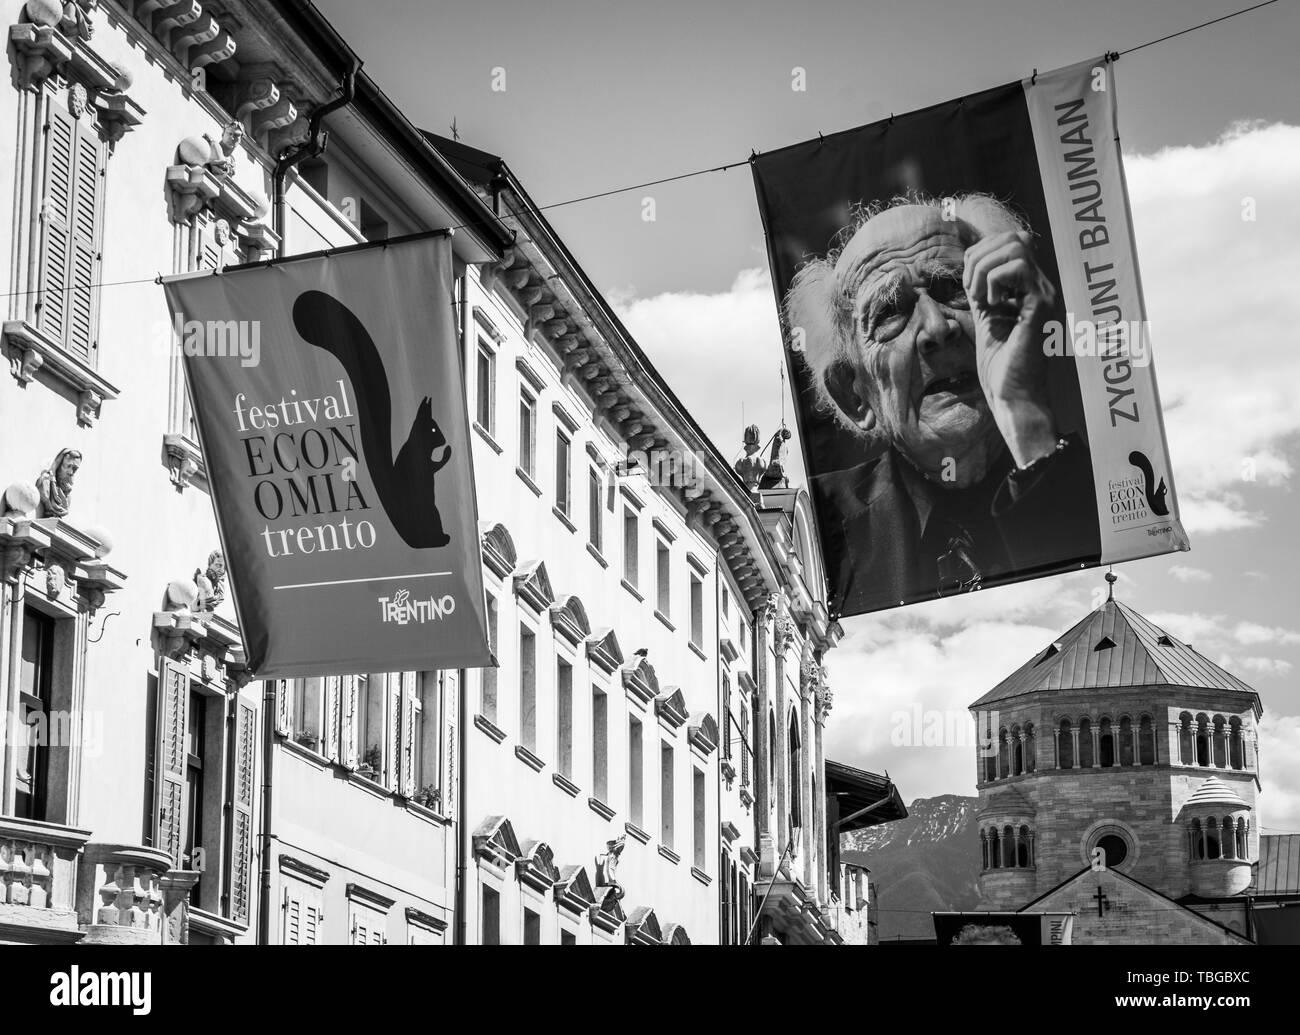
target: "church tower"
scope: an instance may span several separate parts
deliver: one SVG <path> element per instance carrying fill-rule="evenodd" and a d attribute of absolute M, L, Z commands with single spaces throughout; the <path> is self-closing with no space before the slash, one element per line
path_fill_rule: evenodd
<path fill-rule="evenodd" d="M 1259 852 L 1257 724 L 1262 710 L 1254 689 L 1113 598 L 1115 576 L 1108 574 L 1108 600 L 970 706 L 983 744 L 977 752 L 981 870 L 981 909 L 1064 909 L 1077 912 L 1076 941 L 1154 941 L 1163 933 L 1184 940 L 1219 941 L 1246 930 L 1244 899 Z"/>

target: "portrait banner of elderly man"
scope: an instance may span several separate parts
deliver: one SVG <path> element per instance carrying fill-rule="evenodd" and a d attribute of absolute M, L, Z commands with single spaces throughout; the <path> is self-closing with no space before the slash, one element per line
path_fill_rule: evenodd
<path fill-rule="evenodd" d="M 1187 549 L 1174 492 L 1117 138 L 1114 63 L 1105 57 L 757 156 L 752 161 L 811 487 L 836 614 L 848 616 L 1086 567 Z"/>

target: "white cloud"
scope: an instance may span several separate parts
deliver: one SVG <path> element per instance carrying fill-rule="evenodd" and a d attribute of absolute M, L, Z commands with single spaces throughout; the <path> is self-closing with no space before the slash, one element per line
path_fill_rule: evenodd
<path fill-rule="evenodd" d="M 1300 741 L 1300 716 L 1284 716 L 1265 711 L 1259 725 L 1259 760 L 1262 786 L 1259 802 L 1261 827 L 1274 832 L 1289 832 L 1300 831 L 1300 752 L 1296 749 Z"/>
<path fill-rule="evenodd" d="M 1174 578 L 1183 583 L 1202 583 L 1211 581 L 1213 577 L 1211 573 L 1203 569 L 1181 565 L 1172 565 L 1169 570 L 1169 574 Z"/>
<path fill-rule="evenodd" d="M 1242 665 L 1249 670 L 1274 675 L 1285 675 L 1290 673 L 1293 667 L 1292 663 L 1284 660 L 1260 656 L 1250 656 L 1242 659 Z"/>
<path fill-rule="evenodd" d="M 1300 633 L 1285 628 L 1264 626 L 1256 623 L 1243 621 L 1238 623 L 1233 632 L 1234 639 L 1239 643 L 1245 645 L 1254 645 L 1267 643 L 1288 646 L 1300 644 Z"/>

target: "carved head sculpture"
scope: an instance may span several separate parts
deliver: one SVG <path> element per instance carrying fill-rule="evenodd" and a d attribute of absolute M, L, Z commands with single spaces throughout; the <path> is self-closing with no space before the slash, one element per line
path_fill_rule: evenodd
<path fill-rule="evenodd" d="M 621 835 L 617 838 L 607 841 L 605 853 L 597 857 L 597 885 L 618 888 L 618 897 L 622 898 L 622 889 L 615 878 L 619 859 L 626 845 L 626 835 Z"/>
<path fill-rule="evenodd" d="M 220 149 L 227 157 L 231 156 L 243 138 L 245 133 L 243 125 L 238 120 L 232 120 L 224 127 L 220 142 Z"/>
<path fill-rule="evenodd" d="M 760 449 L 760 431 L 757 425 L 751 424 L 745 428 L 743 440 L 745 455 L 752 455 Z"/>
<path fill-rule="evenodd" d="M 69 499 L 72 490 L 74 478 L 82 462 L 83 457 L 80 451 L 70 448 L 65 448 L 58 453 L 49 467 L 41 473 L 37 480 L 37 487 L 40 498 L 40 517 L 62 517 L 67 515 L 70 506 Z"/>
<path fill-rule="evenodd" d="M 226 572 L 226 566 L 223 553 L 219 550 L 213 550 L 208 559 L 206 573 L 209 579 L 218 582 L 224 579 Z"/>

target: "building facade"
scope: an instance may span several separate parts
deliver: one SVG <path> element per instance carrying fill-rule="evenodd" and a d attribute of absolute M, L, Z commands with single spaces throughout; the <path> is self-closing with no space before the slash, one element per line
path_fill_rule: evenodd
<path fill-rule="evenodd" d="M 822 732 L 831 703 L 821 659 L 839 635 L 825 611 L 821 565 L 805 494 L 785 485 L 779 435 L 771 455 L 729 464 L 702 435 L 501 159 L 417 131 L 361 70 L 357 56 L 308 3 L 3 0 L 12 81 L 2 90 L 0 190 L 15 206 L 0 234 L 6 265 L 3 349 L 10 373 L 0 388 L 0 683 L 5 731 L 0 789 L 0 941 L 317 944 L 835 942 L 842 878 L 827 818 Z M 156 277 L 353 244 L 453 225 L 456 285 L 470 412 L 476 478 L 494 669 L 256 681 L 246 667 L 173 331 Z"/>

